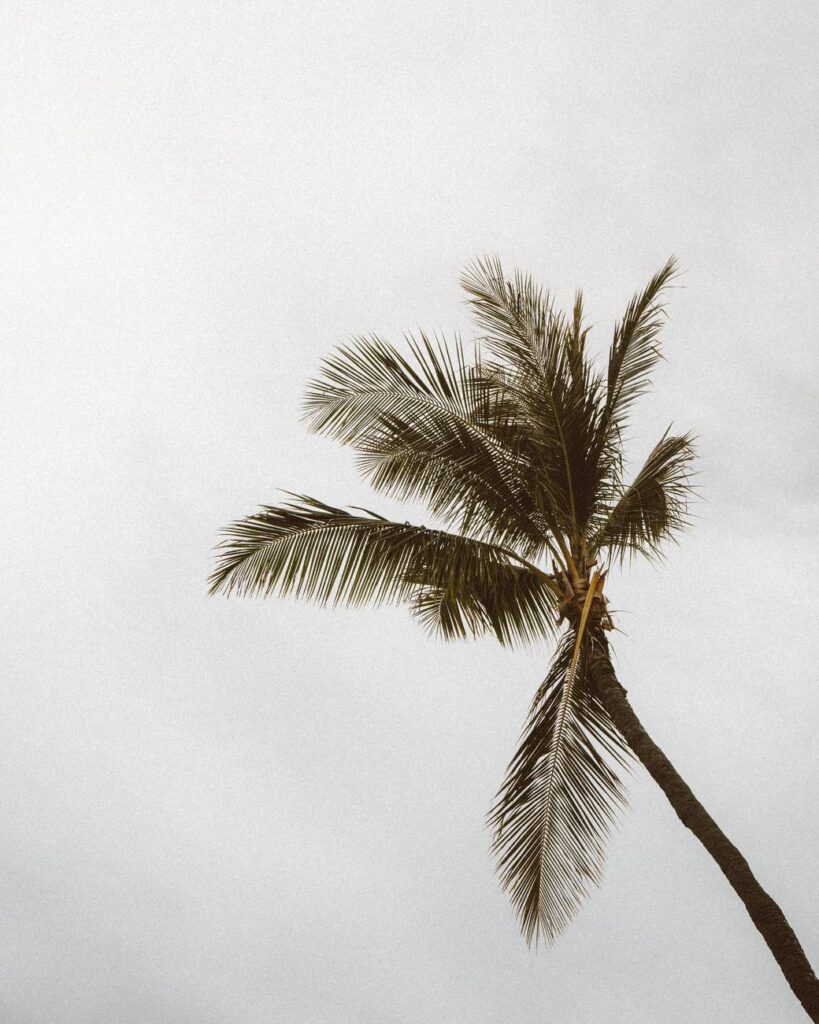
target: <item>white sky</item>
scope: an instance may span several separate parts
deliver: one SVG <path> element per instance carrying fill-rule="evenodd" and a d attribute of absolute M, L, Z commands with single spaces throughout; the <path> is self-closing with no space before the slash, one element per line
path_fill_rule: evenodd
<path fill-rule="evenodd" d="M 612 582 L 619 670 L 638 714 L 782 905 L 815 964 L 819 963 L 816 557 L 817 19 L 814 3 L 484 3 L 6 2 L 0 10 L 2 315 L 4 620 L 0 795 L 0 1010 L 8 1024 L 543 1024 L 798 1022 L 804 1017 L 737 898 L 640 772 L 600 890 L 552 950 L 528 951 L 495 880 L 483 821 L 548 658 L 547 649 L 508 654 L 488 642 L 448 647 L 428 640 L 402 610 L 331 611 L 293 603 L 207 600 L 204 582 L 219 527 L 290 490 L 391 511 L 354 478 L 351 454 L 305 432 L 297 415 L 302 386 L 331 348 L 356 330 L 469 329 L 456 279 L 467 259 L 489 250 L 543 278 L 566 302 L 582 284 L 601 349 L 630 295 L 675 251 L 687 272 L 671 303 L 664 364 L 641 413 L 636 456 L 671 422 L 700 434 L 702 503 L 696 528 L 662 569 L 638 569 Z"/>

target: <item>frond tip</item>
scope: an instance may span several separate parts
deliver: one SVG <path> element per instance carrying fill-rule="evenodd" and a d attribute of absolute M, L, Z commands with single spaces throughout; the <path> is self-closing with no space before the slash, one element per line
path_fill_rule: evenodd
<path fill-rule="evenodd" d="M 673 255 L 654 276 L 643 291 L 633 296 L 623 318 L 616 327 L 609 354 L 606 409 L 611 426 L 619 430 L 631 406 L 649 387 L 650 375 L 660 358 L 658 338 L 664 318 L 663 295 L 678 273 L 677 259 Z"/>

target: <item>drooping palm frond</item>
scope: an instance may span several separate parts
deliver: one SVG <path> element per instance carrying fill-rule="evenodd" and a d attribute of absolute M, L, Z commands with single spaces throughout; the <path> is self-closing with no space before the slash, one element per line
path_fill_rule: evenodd
<path fill-rule="evenodd" d="M 359 450 L 358 467 L 374 487 L 394 497 L 426 500 L 434 513 L 461 530 L 504 543 L 519 544 L 531 552 L 543 544 L 544 522 L 526 484 L 529 471 L 509 404 L 484 378 L 477 349 L 469 362 L 460 341 L 448 346 L 421 333 L 419 340 L 408 336 L 409 358 L 380 337 L 361 337 L 326 361 L 321 376 L 308 387 L 304 410 L 312 429 L 326 433 Z"/>
<path fill-rule="evenodd" d="M 624 788 L 615 769 L 628 763 L 627 746 L 589 687 L 586 676 L 589 643 L 583 642 L 574 678 L 570 676 L 576 637 L 571 629 L 563 637 L 546 678 L 533 702 L 519 749 L 511 762 L 490 817 L 495 832 L 494 845 L 502 884 L 509 893 L 527 941 L 554 940 L 574 916 L 593 885 L 599 883 L 606 842 L 617 813 L 626 804 Z"/>
<path fill-rule="evenodd" d="M 590 543 L 591 552 L 607 550 L 612 557 L 621 561 L 627 556 L 642 555 L 650 558 L 660 556 L 664 542 L 671 539 L 689 524 L 688 509 L 692 492 L 691 466 L 695 456 L 692 435 L 670 436 L 666 433 L 650 453 L 645 463 L 631 484 L 623 488 L 607 512 Z"/>
<path fill-rule="evenodd" d="M 350 604 L 407 602 L 429 627 L 436 626 L 431 610 L 422 611 L 424 595 L 441 593 L 447 605 L 439 629 L 446 635 L 478 635 L 491 631 L 502 644 L 532 641 L 554 629 L 556 599 L 550 577 L 512 552 L 468 537 L 387 520 L 367 512 L 355 514 L 300 495 L 291 502 L 281 507 L 269 507 L 228 527 L 216 570 L 210 580 L 211 593 L 269 596 L 273 593 L 290 594 L 324 603 Z"/>
<path fill-rule="evenodd" d="M 496 581 L 480 580 L 470 589 L 457 590 L 448 585 L 424 585 L 412 599 L 413 614 L 429 633 L 449 640 L 492 634 L 504 645 L 531 644 L 543 639 L 544 634 L 554 629 L 556 602 L 549 591 L 545 591 L 541 582 L 526 570 L 511 566 L 502 574 L 498 572 Z"/>
<path fill-rule="evenodd" d="M 607 380 L 606 413 L 610 428 L 616 432 L 621 430 L 627 415 L 634 403 L 649 387 L 651 374 L 660 358 L 658 338 L 664 317 L 662 295 L 677 274 L 677 259 L 672 256 L 652 278 L 643 291 L 632 296 L 623 319 L 616 326 L 609 354 Z"/>

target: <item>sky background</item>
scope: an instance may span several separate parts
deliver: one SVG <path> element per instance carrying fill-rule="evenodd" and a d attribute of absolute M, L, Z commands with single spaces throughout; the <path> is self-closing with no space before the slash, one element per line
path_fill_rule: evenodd
<path fill-rule="evenodd" d="M 547 647 L 509 653 L 487 642 L 450 646 L 428 639 L 402 609 L 351 611 L 205 597 L 218 529 L 288 490 L 395 512 L 355 478 L 352 454 L 306 432 L 298 416 L 302 386 L 336 344 L 365 329 L 395 337 L 418 326 L 470 333 L 457 275 L 467 260 L 489 250 L 536 275 L 567 303 L 582 284 L 599 351 L 630 296 L 675 252 L 686 272 L 671 297 L 662 364 L 632 440 L 638 460 L 670 422 L 700 435 L 697 524 L 662 568 L 638 567 L 611 580 L 618 669 L 638 714 L 785 910 L 814 964 L 819 962 L 816 525 L 817 475 L 817 9 L 813 3 L 457 2 L 5 2 L 0 13 L 2 436 L 3 692 L 0 716 L 0 1017 L 9 1024 L 606 1024 L 618 1022 L 798 1024 L 804 1016 L 734 893 L 649 780 L 635 771 L 631 807 L 612 843 L 603 885 L 553 949 L 528 950 L 494 876 L 484 819 L 549 656 Z"/>

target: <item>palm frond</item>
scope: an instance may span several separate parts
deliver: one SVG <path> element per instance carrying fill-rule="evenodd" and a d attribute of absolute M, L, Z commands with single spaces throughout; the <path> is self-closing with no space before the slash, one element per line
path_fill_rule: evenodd
<path fill-rule="evenodd" d="M 446 523 L 487 538 L 522 545 L 531 552 L 541 544 L 545 525 L 524 481 L 529 475 L 508 403 L 483 375 L 477 348 L 469 362 L 459 340 L 449 346 L 422 333 L 418 339 L 408 336 L 409 358 L 380 337 L 359 338 L 324 362 L 322 376 L 310 384 L 305 401 L 305 414 L 313 429 L 333 436 L 359 450 L 358 467 L 373 486 L 393 497 L 423 499 Z"/>
<path fill-rule="evenodd" d="M 506 278 L 500 261 L 493 256 L 474 261 L 463 273 L 461 283 L 470 297 L 469 304 L 476 322 L 486 333 L 482 339 L 501 363 L 490 366 L 490 375 L 497 381 L 519 411 L 519 425 L 529 444 L 531 464 L 545 514 L 557 532 L 571 534 L 576 518 L 571 457 L 568 448 L 571 430 L 566 420 L 567 322 L 563 314 L 556 310 L 550 296 L 535 284 L 529 276 L 518 273 L 510 280 Z"/>
<path fill-rule="evenodd" d="M 449 640 L 492 634 L 504 645 L 532 644 L 554 632 L 556 602 L 551 593 L 526 571 L 510 567 L 508 572 L 499 577 L 495 585 L 478 581 L 473 588 L 457 591 L 447 586 L 426 586 L 420 589 L 411 602 L 414 615 L 430 634 Z"/>
<path fill-rule="evenodd" d="M 584 316 L 585 318 L 583 292 L 578 289 L 575 294 L 575 298 L 573 307 L 571 331 L 573 346 L 577 349 L 582 352 L 588 332 L 588 328 L 583 326 Z"/>
<path fill-rule="evenodd" d="M 553 300 L 548 292 L 536 284 L 530 275 L 516 272 L 512 280 L 507 279 L 498 257 L 484 257 L 475 260 L 465 268 L 461 278 L 461 285 L 470 297 L 468 302 L 476 322 L 486 332 L 483 339 L 495 355 L 515 366 L 527 365 L 532 362 L 552 363 L 558 353 L 565 317 L 555 309 Z"/>
<path fill-rule="evenodd" d="M 615 430 L 620 430 L 631 406 L 649 387 L 650 375 L 660 358 L 658 338 L 664 317 L 662 295 L 677 274 L 677 260 L 673 255 L 642 291 L 633 296 L 621 321 L 617 324 L 610 349 L 608 365 L 606 407 L 607 421 Z"/>
<path fill-rule="evenodd" d="M 444 524 L 475 538 L 512 546 L 528 557 L 533 557 L 544 544 L 548 527 L 528 493 L 520 487 L 517 481 L 498 470 L 487 450 L 467 437 L 461 445 L 455 437 L 446 440 L 431 438 L 412 423 L 391 418 L 380 438 L 373 438 L 357 457 L 357 468 L 376 490 L 398 500 L 421 499 Z"/>
<path fill-rule="evenodd" d="M 528 642 L 554 631 L 556 599 L 551 578 L 510 551 L 465 536 L 387 520 L 366 511 L 356 514 L 298 495 L 287 505 L 267 508 L 228 527 L 216 568 L 210 579 L 211 592 L 267 596 L 276 592 L 328 603 L 357 605 L 364 603 L 409 603 L 428 627 L 436 624 L 431 609 L 424 611 L 422 595 L 433 593 L 442 594 L 446 609 L 438 628 L 446 635 L 477 635 L 491 631 L 502 644 Z"/>
<path fill-rule="evenodd" d="M 573 680 L 570 675 L 576 635 L 570 629 L 562 639 L 546 679 L 535 697 L 518 751 L 512 761 L 489 818 L 495 829 L 494 848 L 503 887 L 508 891 L 528 942 L 543 938 L 552 942 L 576 914 L 592 885 L 599 883 L 606 842 L 618 810 L 625 805 L 625 792 L 615 768 L 628 764 L 628 751 L 623 740 L 589 686 L 586 677 L 589 645 L 584 641 Z"/>
<path fill-rule="evenodd" d="M 472 409 L 472 396 L 469 386 L 468 362 L 461 344 L 456 341 L 452 351 L 439 341 L 435 342 L 422 332 L 419 341 L 407 335 L 410 359 L 389 342 L 375 335 L 358 336 L 323 362 L 321 376 L 309 383 L 304 400 L 305 417 L 312 430 L 328 434 L 347 444 L 354 444 L 374 426 L 379 426 L 384 413 L 412 415 L 419 410 L 423 416 L 432 409 L 469 421 Z"/>
<path fill-rule="evenodd" d="M 523 432 L 531 444 L 530 465 L 549 518 L 556 524 L 554 528 L 577 541 L 593 514 L 601 484 L 611 473 L 611 452 L 607 440 L 604 381 L 585 351 L 588 328 L 584 327 L 583 293 L 577 291 L 570 318 L 556 309 L 551 297 L 535 285 L 529 276 L 518 273 L 508 280 L 498 259 L 488 258 L 474 262 L 463 275 L 462 284 L 470 296 L 469 304 L 479 325 L 488 332 L 484 340 L 503 364 L 491 368 L 496 377 L 502 378 L 527 427 Z"/>
<path fill-rule="evenodd" d="M 590 543 L 591 552 L 606 550 L 615 558 L 620 559 L 637 554 L 653 557 L 660 555 L 663 543 L 688 526 L 688 506 L 692 494 L 691 465 L 695 457 L 692 435 L 670 436 L 666 433 L 654 448 L 632 483 L 621 491 L 604 515 L 603 521 Z"/>

